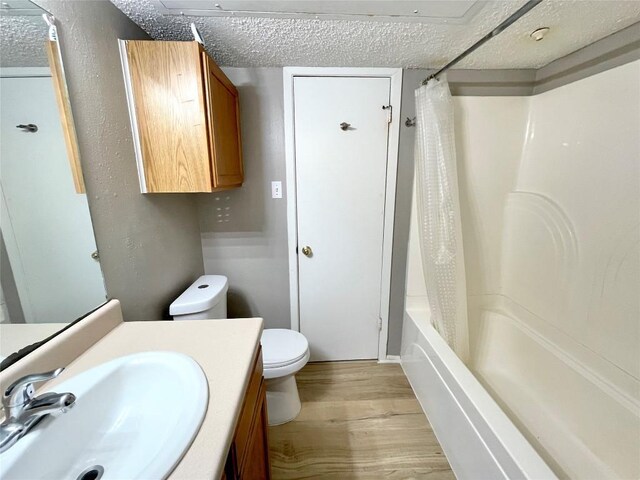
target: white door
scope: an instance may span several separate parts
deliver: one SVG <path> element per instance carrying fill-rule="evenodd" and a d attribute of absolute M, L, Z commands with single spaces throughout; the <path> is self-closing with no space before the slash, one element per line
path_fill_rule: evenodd
<path fill-rule="evenodd" d="M 309 339 L 312 360 L 377 359 L 380 327 L 380 318 L 385 192 L 389 127 L 387 111 L 382 108 L 390 103 L 391 80 L 386 78 L 341 77 L 295 77 L 294 82 L 294 114 L 297 206 L 300 331 Z M 304 246 L 311 250 L 308 256 L 303 253 Z"/>
<path fill-rule="evenodd" d="M 70 167 L 68 162 L 60 118 L 50 77 L 0 78 L 0 210 L 0 226 L 5 242 L 26 323 L 69 322 L 104 302 L 106 297 L 100 264 L 90 257 L 96 248 L 86 195 L 75 193 Z M 37 124 L 38 132 L 30 133 L 16 127 L 17 124 Z"/>

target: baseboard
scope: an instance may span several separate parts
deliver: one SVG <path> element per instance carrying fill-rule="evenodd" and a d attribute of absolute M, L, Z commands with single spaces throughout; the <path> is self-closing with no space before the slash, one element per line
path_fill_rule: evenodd
<path fill-rule="evenodd" d="M 401 360 L 399 355 L 387 355 L 385 359 L 380 359 L 379 358 L 378 363 L 386 364 L 387 363 L 393 363 L 400 364 Z"/>

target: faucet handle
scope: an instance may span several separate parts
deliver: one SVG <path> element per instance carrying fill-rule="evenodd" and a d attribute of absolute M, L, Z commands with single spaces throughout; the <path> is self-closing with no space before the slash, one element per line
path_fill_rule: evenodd
<path fill-rule="evenodd" d="M 27 375 L 16 380 L 3 392 L 2 401 L 3 407 L 8 408 L 25 404 L 34 398 L 35 392 L 34 384 L 50 380 L 57 377 L 65 368 L 59 368 L 52 371 Z"/>

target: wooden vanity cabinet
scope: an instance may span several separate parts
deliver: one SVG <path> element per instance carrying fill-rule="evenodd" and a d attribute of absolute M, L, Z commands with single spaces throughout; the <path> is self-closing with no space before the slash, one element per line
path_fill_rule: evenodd
<path fill-rule="evenodd" d="M 237 89 L 210 57 L 198 42 L 120 40 L 120 47 L 141 189 L 142 193 L 211 192 L 240 187 L 243 182 L 243 170 L 238 93 Z"/>
<path fill-rule="evenodd" d="M 267 480 L 271 478 L 268 444 L 268 430 L 266 396 L 266 387 L 263 372 L 261 349 L 259 349 L 249 383 L 231 447 L 229 452 L 222 479 L 227 480 Z"/>

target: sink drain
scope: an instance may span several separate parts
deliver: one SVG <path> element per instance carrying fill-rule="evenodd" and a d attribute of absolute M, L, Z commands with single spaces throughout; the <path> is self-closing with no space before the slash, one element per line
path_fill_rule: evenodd
<path fill-rule="evenodd" d="M 94 465 L 84 470 L 75 480 L 99 480 L 103 476 L 104 472 L 104 468 L 100 465 Z"/>

